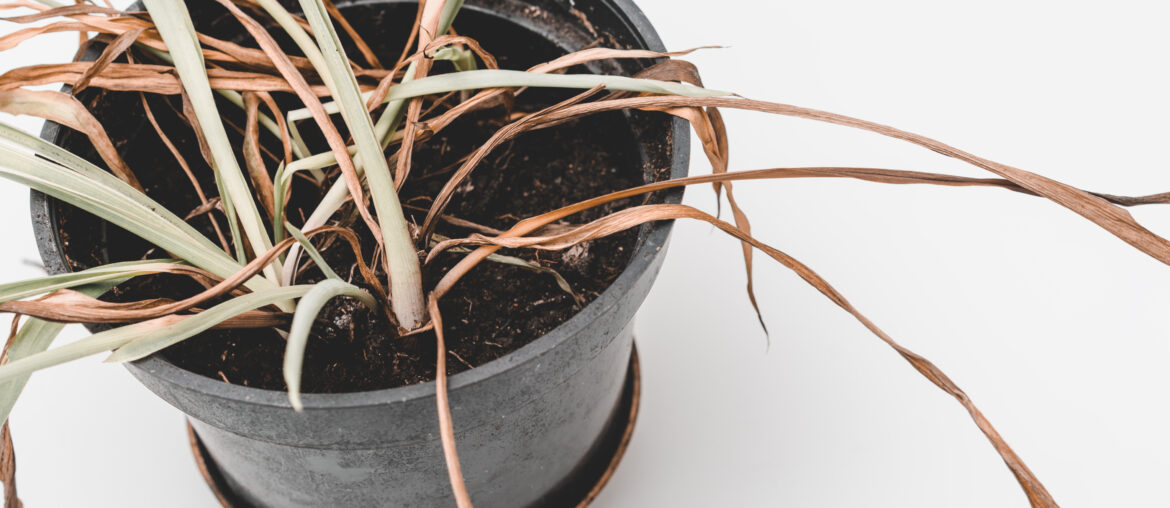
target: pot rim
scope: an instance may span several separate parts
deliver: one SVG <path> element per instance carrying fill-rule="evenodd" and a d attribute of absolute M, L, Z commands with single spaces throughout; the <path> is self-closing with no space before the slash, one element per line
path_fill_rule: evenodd
<path fill-rule="evenodd" d="M 649 233 L 642 236 L 625 269 L 595 300 L 554 329 L 520 348 L 489 362 L 448 377 L 449 392 L 478 383 L 530 362 L 535 361 L 591 324 L 597 316 L 618 303 L 624 293 L 651 266 L 653 257 L 665 248 L 673 220 L 651 224 Z M 210 397 L 275 408 L 291 408 L 286 391 L 264 389 L 228 383 L 183 369 L 157 355 L 125 364 L 129 369 L 147 371 L 164 382 L 200 392 Z M 435 380 L 421 383 L 384 389 L 341 393 L 302 393 L 301 399 L 306 412 L 405 402 L 435 396 Z M 32 219 L 42 259 L 49 273 L 63 273 L 68 271 L 63 252 L 58 248 L 59 240 L 51 198 L 33 189 L 31 199 Z M 622 16 L 633 34 L 650 50 L 665 51 L 663 43 L 645 15 L 631 0 L 606 0 Z M 686 176 L 689 154 L 689 128 L 681 118 L 671 118 L 672 147 L 670 161 L 670 178 Z M 56 123 L 46 122 L 41 133 L 42 139 L 55 140 L 61 128 Z M 682 189 L 667 192 L 664 202 L 681 202 Z M 373 3 L 377 0 L 355 0 L 353 4 Z"/>

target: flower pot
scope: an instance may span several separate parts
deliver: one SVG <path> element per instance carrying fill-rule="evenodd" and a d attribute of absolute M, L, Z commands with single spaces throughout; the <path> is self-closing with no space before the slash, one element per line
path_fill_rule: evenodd
<path fill-rule="evenodd" d="M 293 412 L 284 392 L 239 386 L 184 370 L 157 355 L 129 365 L 131 372 L 153 392 L 188 415 L 195 432 L 229 488 L 247 505 L 283 507 L 448 506 L 452 499 L 439 438 L 433 382 L 367 392 L 303 395 L 304 413 Z M 450 405 L 465 481 L 478 506 L 528 506 L 549 503 L 549 496 L 573 477 L 597 446 L 617 408 L 632 353 L 632 320 L 662 264 L 670 223 L 641 227 L 630 263 L 606 291 L 570 319 L 534 341 L 498 359 L 449 378 Z M 514 30 L 533 33 L 569 52 L 599 41 L 605 46 L 662 50 L 661 42 L 643 15 L 627 0 L 468 0 L 461 18 L 491 19 Z M 642 160 L 630 160 L 631 167 L 644 168 L 645 178 L 686 176 L 689 132 L 684 122 L 661 115 L 630 113 L 627 118 Z M 35 192 L 32 197 L 32 217 L 44 265 L 55 274 L 87 264 L 87 260 L 65 258 L 68 242 L 102 241 L 102 234 L 61 235 L 60 231 L 86 224 L 78 211 Z M 335 2 L 348 15 L 376 15 L 403 2 L 393 0 Z M 646 60 L 598 61 L 595 70 L 630 74 L 647 64 Z M 48 123 L 42 135 L 53 142 L 61 138 L 57 126 Z M 666 201 L 677 202 L 682 191 L 666 195 Z"/>

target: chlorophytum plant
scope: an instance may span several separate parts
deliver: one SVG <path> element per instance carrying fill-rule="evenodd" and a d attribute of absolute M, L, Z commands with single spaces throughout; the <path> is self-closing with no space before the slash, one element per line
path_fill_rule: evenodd
<path fill-rule="evenodd" d="M 849 178 L 889 184 L 988 186 L 1043 197 L 1086 218 L 1148 255 L 1170 264 L 1170 243 L 1138 224 L 1123 207 L 1170 202 L 1170 194 L 1130 197 L 1095 194 L 898 129 L 837 114 L 748 98 L 704 87 L 694 66 L 677 58 L 686 54 L 598 47 L 581 50 L 524 70 L 503 70 L 479 42 L 452 30 L 462 1 L 429 0 L 420 5 L 406 49 L 393 65 L 384 66 L 329 0 L 300 0 L 295 6 L 275 0 L 216 0 L 248 36 L 242 45 L 197 32 L 185 4 L 175 0 L 145 0 L 145 12 L 126 12 L 88 2 L 60 4 L 52 0 L 18 0 L 0 6 L 12 14 L 3 20 L 30 26 L 0 38 L 1 51 L 44 33 L 94 34 L 98 55 L 94 60 L 6 69 L 0 77 L 0 111 L 43 118 L 85 134 L 100 157 L 100 165 L 11 126 L 0 123 L 0 176 L 76 206 L 157 246 L 155 257 L 0 285 L 0 310 L 16 315 L 0 369 L 0 419 L 5 421 L 32 372 L 99 353 L 114 363 L 138 360 L 214 328 L 276 328 L 286 339 L 283 373 L 291 406 L 299 411 L 304 356 L 315 320 L 330 301 L 346 297 L 385 315 L 402 337 L 432 332 L 438 350 L 436 374 L 441 435 L 457 503 L 470 507 L 470 496 L 463 486 L 446 397 L 446 355 L 438 303 L 463 276 L 484 260 L 540 271 L 576 298 L 573 288 L 555 270 L 499 250 L 563 250 L 651 222 L 685 219 L 707 222 L 742 242 L 750 303 L 757 306 L 750 282 L 754 250 L 794 271 L 893 348 L 930 381 L 959 401 L 1010 468 L 1033 506 L 1056 506 L 1054 499 L 963 391 L 932 362 L 899 345 L 808 266 L 752 236 L 748 218 L 735 201 L 732 182 L 784 178 Z M 480 225 L 444 213 L 456 191 L 491 152 L 525 133 L 620 109 L 676 116 L 690 123 L 712 167 L 711 174 L 662 180 L 593 198 L 520 220 L 504 231 Z M 718 108 L 742 109 L 841 125 L 903 140 L 979 167 L 996 177 L 981 179 L 902 170 L 843 167 L 791 167 L 729 171 L 726 132 Z M 203 205 L 185 218 L 148 197 L 135 172 L 160 168 L 129 168 L 105 129 L 77 96 L 88 88 L 142 93 L 147 115 L 170 150 L 176 151 L 149 108 L 146 95 L 181 96 L 183 114 L 214 174 L 215 192 L 204 192 L 186 161 L 176 155 L 175 177 L 190 179 Z M 429 203 L 420 224 L 409 220 L 399 193 L 411 173 L 414 148 L 468 113 L 520 101 L 526 88 L 577 89 L 572 98 L 532 112 L 512 113 L 507 124 L 461 160 Z M 631 204 L 586 223 L 571 222 L 580 212 L 669 189 L 704 184 L 727 198 L 732 221 L 682 204 Z M 180 275 L 201 283 L 205 290 L 181 300 L 156 298 L 116 303 L 98 298 L 125 281 L 157 274 Z M 584 63 L 622 58 L 658 59 L 635 77 L 567 72 Z M 324 193 L 308 216 L 291 218 L 288 209 L 296 179 L 314 182 Z M 322 239 L 353 251 L 361 281 L 336 272 L 321 254 Z M 77 342 L 50 348 L 66 323 L 98 325 L 100 330 Z M 423 267 L 442 253 L 460 253 L 463 258 L 426 285 Z M 242 148 L 232 141 L 223 108 L 237 108 L 247 117 Z M 11 439 L 5 428 L 5 469 L 9 499 L 15 499 Z M 464 237 L 442 237 L 435 228 L 447 221 L 475 231 Z M 325 275 L 314 284 L 296 282 L 308 265 Z M 211 217 L 212 235 L 191 226 L 191 217 Z M 260 138 L 278 142 L 281 153 L 266 152 Z M 66 92 L 32 88 L 45 84 L 68 84 Z M 314 154 L 311 137 L 321 138 L 328 149 Z M 296 108 L 282 108 L 274 96 L 298 102 Z M 446 72 L 435 72 L 438 61 L 450 62 Z"/>

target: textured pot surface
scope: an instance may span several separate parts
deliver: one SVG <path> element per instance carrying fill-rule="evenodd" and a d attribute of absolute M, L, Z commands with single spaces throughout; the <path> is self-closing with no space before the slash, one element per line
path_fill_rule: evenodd
<path fill-rule="evenodd" d="M 285 393 L 228 384 L 183 370 L 155 355 L 129 366 L 132 373 L 152 391 L 191 417 L 193 426 L 235 492 L 257 506 L 287 507 L 448 506 L 452 500 L 438 435 L 434 382 L 392 389 L 346 394 L 305 394 L 303 414 L 292 412 Z M 670 224 L 643 227 L 629 266 L 603 294 L 563 325 L 513 353 L 450 378 L 450 404 L 464 476 L 478 507 L 534 505 L 574 472 L 591 451 L 613 413 L 630 359 L 633 315 L 645 297 L 662 262 Z M 568 52 L 599 42 L 604 46 L 663 50 L 660 40 L 640 12 L 628 0 L 467 0 L 465 10 L 497 18 L 553 42 Z M 689 132 L 684 122 L 661 115 L 630 113 L 631 134 L 639 143 L 646 179 L 667 168 L 671 177 L 686 176 Z M 45 266 L 54 274 L 67 270 L 57 227 L 61 204 L 33 192 L 32 217 Z M 646 61 L 599 62 L 594 70 L 632 74 Z M 335 2 L 348 13 L 355 9 L 377 10 L 396 1 Z M 60 136 L 55 125 L 48 125 L 42 136 L 54 141 Z M 667 196 L 667 201 L 678 202 L 681 191 Z"/>

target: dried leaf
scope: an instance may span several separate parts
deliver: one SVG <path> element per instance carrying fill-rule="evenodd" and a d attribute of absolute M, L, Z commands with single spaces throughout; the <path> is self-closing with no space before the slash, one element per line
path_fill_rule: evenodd
<path fill-rule="evenodd" d="M 403 67 L 406 63 L 411 48 L 416 42 L 416 38 L 418 34 L 424 9 L 425 9 L 426 0 L 420 0 L 416 9 L 415 17 L 411 25 L 411 31 L 407 37 L 402 51 L 394 67 L 396 68 Z"/>
<path fill-rule="evenodd" d="M 505 233 L 491 238 L 479 235 L 466 239 L 443 242 L 429 253 L 428 259 L 445 249 L 465 244 L 489 244 L 472 252 L 446 273 L 432 292 L 433 297 L 440 298 L 468 271 L 501 246 L 518 247 L 561 248 L 653 220 L 671 220 L 677 218 L 691 218 L 709 222 L 744 242 L 762 250 L 792 270 L 848 312 L 895 350 L 922 374 L 961 403 L 984 434 L 992 443 L 1024 490 L 1033 506 L 1057 506 L 1050 494 L 960 388 L 928 360 L 900 346 L 853 307 L 848 301 L 812 270 L 787 255 L 760 242 L 733 226 L 692 208 L 679 205 L 656 205 L 623 211 L 570 231 L 539 238 L 517 238 L 580 211 L 620 199 L 679 186 L 738 180 L 809 177 L 846 177 L 881 183 L 904 184 L 929 184 L 949 186 L 990 186 L 1030 194 L 1034 192 L 1008 180 L 976 179 L 918 172 L 866 168 L 816 167 L 812 168 L 783 168 L 697 176 L 653 183 L 591 199 L 522 221 Z M 1100 198 L 1128 206 L 1141 204 L 1170 203 L 1170 192 L 1135 198 L 1104 195 Z"/>
<path fill-rule="evenodd" d="M 144 32 L 145 28 L 139 27 L 118 35 L 103 51 L 99 57 L 87 71 L 73 84 L 71 92 L 73 95 L 77 95 L 88 86 L 93 77 L 100 73 L 131 46 L 135 43 L 136 39 Z"/>
<path fill-rule="evenodd" d="M 649 59 L 666 58 L 686 55 L 701 49 L 721 48 L 718 46 L 702 46 L 685 50 L 672 52 L 662 52 L 647 50 L 630 49 L 590 48 L 574 52 L 530 68 L 529 72 L 547 73 L 598 60 L 626 58 L 645 58 Z M 658 79 L 677 80 L 665 78 L 652 78 Z"/>
<path fill-rule="evenodd" d="M 441 442 L 450 482 L 458 508 L 471 508 L 472 504 L 463 478 L 456 448 L 455 439 L 447 392 L 446 352 L 442 321 L 436 298 L 432 295 L 428 299 L 428 310 L 435 334 L 437 351 L 436 370 L 436 400 Z"/>
<path fill-rule="evenodd" d="M 261 206 L 270 220 L 275 217 L 274 207 L 275 203 L 272 177 L 265 166 L 260 147 L 259 134 L 259 121 L 258 121 L 260 101 L 258 96 L 250 92 L 244 94 L 245 104 L 246 122 L 242 149 L 245 165 Z"/>
<path fill-rule="evenodd" d="M 0 430 L 0 440 L 2 440 L 2 449 L 0 449 L 0 479 L 3 483 L 4 487 L 5 508 L 22 508 L 22 503 L 19 498 L 17 491 L 16 478 L 16 461 L 14 448 L 9 425 L 6 420 Z"/>
<path fill-rule="evenodd" d="M 556 270 L 534 261 L 527 260 L 519 257 L 496 254 L 492 254 L 486 257 L 487 261 L 523 268 L 551 276 L 559 288 L 573 299 L 577 305 L 584 306 L 586 302 L 585 298 L 573 290 L 569 282 Z M 436 244 L 450 239 L 434 233 L 432 244 Z M 465 253 L 470 251 L 466 249 L 457 247 L 447 250 L 453 253 Z M 498 230 L 491 234 L 499 234 L 503 232 Z"/>
<path fill-rule="evenodd" d="M 120 16 L 130 14 L 144 14 L 141 12 L 126 12 L 98 6 L 82 4 L 78 4 L 51 8 L 28 15 L 0 18 L 0 20 L 16 23 L 31 23 L 54 17 L 71 17 L 79 15 L 98 14 L 106 14 L 116 16 Z"/>
<path fill-rule="evenodd" d="M 664 112 L 687 120 L 700 140 L 714 174 L 723 174 L 728 171 L 729 161 L 729 148 L 726 130 L 719 112 L 717 108 L 665 108 Z M 752 268 L 753 250 L 749 244 L 741 242 L 742 253 L 746 275 L 746 292 L 761 327 L 767 336 L 767 328 L 754 291 L 754 280 Z M 731 181 L 713 182 L 717 204 L 719 201 L 720 191 L 724 189 L 736 226 L 746 233 L 751 234 L 750 221 L 735 199 Z M 702 86 L 702 82 L 694 82 L 695 86 Z"/>
<path fill-rule="evenodd" d="M 599 86 L 589 90 L 520 119 L 499 129 L 472 154 L 451 177 L 436 196 L 423 223 L 421 235 L 425 242 L 429 241 L 430 234 L 433 233 L 437 218 L 449 202 L 455 191 L 486 156 L 497 146 L 531 129 L 531 125 L 538 124 L 542 118 L 556 111 L 570 107 L 581 102 L 598 93 L 603 88 Z"/>
<path fill-rule="evenodd" d="M 491 238 L 477 235 L 474 240 L 497 246 L 516 248 L 562 249 L 578 243 L 602 237 L 649 222 L 687 218 L 706 222 L 762 251 L 795 273 L 844 310 L 849 313 L 911 364 L 916 370 L 938 387 L 953 397 L 966 409 L 977 426 L 994 446 L 1025 492 L 1034 507 L 1056 507 L 1056 503 L 1041 483 L 963 391 L 932 362 L 900 345 L 859 311 L 842 295 L 817 273 L 789 255 L 757 240 L 735 226 L 689 206 L 676 204 L 638 206 L 620 211 L 565 233 L 549 237 L 532 237 L 503 236 Z"/>
<path fill-rule="evenodd" d="M 90 80 L 89 86 L 116 91 L 140 91 L 168 95 L 181 94 L 182 85 L 172 67 L 160 65 L 113 63 Z M 95 64 L 91 62 L 70 62 L 72 63 L 35 65 L 13 69 L 0 76 L 0 90 L 14 89 L 19 87 L 59 83 L 75 83 Z M 208 68 L 207 73 L 210 85 L 213 89 L 222 90 L 273 92 L 296 92 L 294 88 L 281 77 L 261 73 Z M 330 94 L 324 85 L 310 85 L 313 95 L 324 96 Z"/>
<path fill-rule="evenodd" d="M 592 102 L 568 107 L 543 116 L 532 128 L 538 128 L 540 123 L 554 124 L 565 120 L 599 112 L 633 108 L 650 110 L 674 107 L 713 107 L 743 109 L 808 119 L 871 131 L 885 136 L 903 140 L 968 163 L 1002 177 L 1027 190 L 1056 202 L 1095 223 L 1137 249 L 1166 264 L 1170 264 L 1170 242 L 1142 226 L 1126 211 L 1102 198 L 1048 178 L 1023 170 L 982 158 L 932 139 L 888 126 L 833 113 L 783 104 L 739 98 L 708 97 L 655 96 Z"/>
<path fill-rule="evenodd" d="M 77 99 L 70 95 L 54 91 L 36 91 L 19 89 L 0 90 L 0 111 L 15 115 L 28 115 L 41 118 L 61 124 L 83 133 L 88 137 L 96 150 L 115 175 L 138 190 L 143 191 L 142 187 L 133 173 L 120 156 L 102 126 Z"/>
<path fill-rule="evenodd" d="M 0 48 L 6 49 L 43 33 L 74 31 L 84 32 L 94 31 L 104 34 L 120 35 L 128 30 L 140 29 L 147 30 L 139 39 L 139 43 L 158 51 L 167 50 L 156 29 L 140 12 L 125 12 L 90 6 L 70 6 L 70 8 L 52 9 L 34 15 L 6 18 L 7 21 L 30 23 L 53 17 L 69 17 L 72 21 L 58 22 L 40 27 L 34 27 L 0 38 Z M 271 61 L 260 51 L 200 33 L 197 37 L 200 43 L 214 49 L 201 49 L 207 61 L 236 65 L 258 70 L 274 70 Z M 315 69 L 307 58 L 290 55 L 290 60 L 301 70 L 312 73 Z M 354 71 L 359 75 L 380 79 L 387 73 L 383 70 L 358 68 Z M 96 13 L 119 13 L 124 15 L 106 18 L 88 15 Z"/>
<path fill-rule="evenodd" d="M 376 55 L 361 36 L 356 31 L 340 11 L 336 7 L 331 0 L 321 0 L 330 16 L 347 34 L 358 49 L 362 54 L 368 64 L 375 68 L 381 68 L 382 66 Z"/>
<path fill-rule="evenodd" d="M 187 220 L 202 213 L 198 210 L 206 207 L 209 212 L 215 206 L 208 199 L 203 191 L 199 182 L 185 159 L 158 123 L 144 93 L 139 92 L 140 97 L 146 117 L 154 130 L 164 145 L 176 160 L 182 170 L 187 177 L 202 205 L 183 219 Z M 231 252 L 231 249 L 223 233 L 218 221 L 210 215 L 208 219 L 212 225 L 218 239 L 225 252 Z M 215 203 L 219 203 L 219 198 L 215 197 Z"/>
<path fill-rule="evenodd" d="M 401 146 L 395 156 L 394 184 L 400 191 L 411 171 L 411 164 L 415 145 L 418 141 L 420 135 L 418 122 L 422 112 L 422 97 L 415 97 L 409 104 L 406 114 L 406 128 L 402 134 Z M 489 69 L 500 69 L 494 56 L 484 50 L 477 41 L 468 36 L 444 35 L 428 43 L 420 53 L 431 56 L 436 49 L 454 44 L 463 44 L 468 47 L 483 61 L 485 67 Z M 367 109 L 372 104 L 380 104 L 382 99 L 390 89 L 391 80 L 383 80 L 367 102 Z M 415 70 L 413 78 L 424 78 L 431 67 L 431 59 L 418 59 L 419 65 Z M 419 43 L 425 42 L 420 39 Z"/>
<path fill-rule="evenodd" d="M 293 161 L 293 149 L 288 128 L 283 112 L 269 93 L 265 92 L 252 92 L 262 100 L 271 113 L 275 121 L 281 138 L 283 160 L 287 165 Z"/>
<path fill-rule="evenodd" d="M 298 241 L 294 238 L 287 238 L 253 260 L 232 276 L 222 280 L 196 295 L 177 302 L 165 299 L 150 299 L 125 303 L 105 302 L 74 290 L 59 290 L 37 300 L 0 302 L 0 311 L 32 316 L 54 322 L 81 323 L 123 323 L 149 320 L 189 310 L 204 303 L 231 293 L 260 272 L 278 256 Z M 336 234 L 346 240 L 353 251 L 361 273 L 380 301 L 387 302 L 385 290 L 375 274 L 363 260 L 357 236 L 351 231 L 335 227 L 323 227 L 304 233 L 305 238 L 325 234 Z M 192 276 L 198 280 L 214 279 L 214 275 L 193 266 L 157 263 L 137 267 L 140 271 L 156 273 L 169 273 Z M 264 323 L 282 324 L 287 316 L 275 314 L 254 313 L 242 315 L 221 327 L 260 327 Z"/>
<path fill-rule="evenodd" d="M 405 183 L 410 171 L 415 143 L 418 132 L 418 122 L 422 105 L 422 97 L 415 97 L 409 103 L 406 116 L 403 138 L 398 152 L 394 177 L 396 189 L 400 190 Z M 420 24 L 418 47 L 423 48 L 425 52 L 437 34 L 440 18 L 447 0 L 427 0 L 423 8 Z M 413 78 L 416 80 L 424 78 L 429 74 L 433 61 L 429 58 L 418 59 Z"/>
<path fill-rule="evenodd" d="M 444 35 L 431 41 L 423 52 L 424 54 L 431 55 L 438 49 L 446 46 L 461 45 L 467 46 L 484 64 L 484 68 L 491 69 L 499 69 L 498 63 L 493 55 L 485 50 L 476 39 L 466 36 Z"/>

